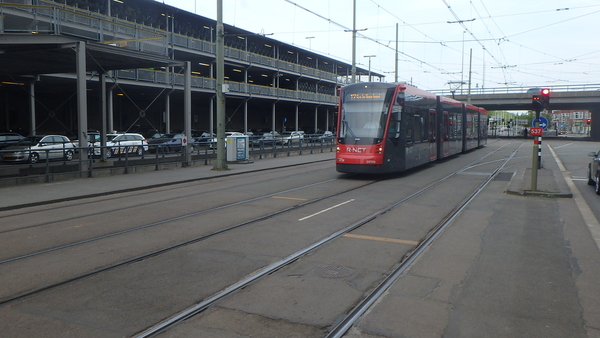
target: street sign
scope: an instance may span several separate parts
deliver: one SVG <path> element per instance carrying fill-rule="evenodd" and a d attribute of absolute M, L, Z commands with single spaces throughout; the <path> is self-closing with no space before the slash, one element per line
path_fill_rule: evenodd
<path fill-rule="evenodd" d="M 543 134 L 543 128 L 539 127 L 533 127 L 529 128 L 529 134 L 532 136 L 542 136 Z"/>
<path fill-rule="evenodd" d="M 539 120 L 539 127 L 543 128 L 544 130 L 547 129 L 548 125 L 548 121 L 545 117 L 541 116 L 540 115 Z M 532 127 L 535 127 L 536 120 L 538 120 L 539 119 L 533 119 L 532 122 Z"/>

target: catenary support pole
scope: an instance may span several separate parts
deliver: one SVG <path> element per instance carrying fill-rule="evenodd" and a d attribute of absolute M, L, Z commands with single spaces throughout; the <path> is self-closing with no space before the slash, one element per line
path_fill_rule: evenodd
<path fill-rule="evenodd" d="M 217 136 L 217 157 L 214 165 L 213 170 L 223 171 L 228 169 L 225 155 L 225 125 L 226 121 L 225 116 L 226 109 L 225 109 L 224 76 L 224 36 L 223 13 L 223 0 L 217 0 L 217 19 L 216 32 L 217 36 L 216 51 L 216 63 L 217 67 L 216 86 L 216 92 Z"/>

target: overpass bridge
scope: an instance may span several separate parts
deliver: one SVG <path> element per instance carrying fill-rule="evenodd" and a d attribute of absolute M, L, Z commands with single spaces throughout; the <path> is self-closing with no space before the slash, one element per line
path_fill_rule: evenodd
<path fill-rule="evenodd" d="M 539 88 L 551 88 L 550 103 L 551 110 L 587 110 L 592 113 L 591 132 L 590 136 L 592 140 L 600 141 L 600 84 L 588 84 L 582 85 L 540 86 Z M 535 93 L 527 92 L 531 87 L 506 87 L 502 88 L 490 88 L 471 90 L 470 101 L 473 105 L 485 108 L 489 111 L 494 110 L 531 110 L 532 106 L 532 97 Z M 464 102 L 469 102 L 469 96 L 465 89 L 461 93 L 453 92 L 449 90 L 439 90 L 434 93 L 457 99 Z"/>

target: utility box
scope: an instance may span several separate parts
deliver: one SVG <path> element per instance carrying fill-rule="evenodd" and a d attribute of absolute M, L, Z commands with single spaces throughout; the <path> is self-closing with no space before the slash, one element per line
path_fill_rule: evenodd
<path fill-rule="evenodd" d="M 225 138 L 226 148 L 226 159 L 228 162 L 247 161 L 249 158 L 249 139 L 247 135 L 240 136 L 236 135 L 232 135 Z"/>

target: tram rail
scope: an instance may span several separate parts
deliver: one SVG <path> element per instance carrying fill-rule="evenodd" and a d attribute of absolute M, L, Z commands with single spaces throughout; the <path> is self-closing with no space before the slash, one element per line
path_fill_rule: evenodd
<path fill-rule="evenodd" d="M 135 338 L 145 338 L 154 337 L 168 330 L 182 322 L 204 311 L 229 295 L 242 289 L 266 276 L 275 272 L 308 254 L 355 230 L 408 201 L 426 192 L 471 167 L 506 146 L 506 145 L 479 158 L 465 166 L 403 198 L 334 233 L 291 255 L 258 271 L 250 276 L 233 284 L 201 302 L 178 313 L 167 319 L 133 336 Z M 485 181 L 477 186 L 466 199 L 440 221 L 416 247 L 402 258 L 397 267 L 388 272 L 389 277 L 386 278 L 352 309 L 348 313 L 339 323 L 335 324 L 326 337 L 341 337 L 351 326 L 383 293 L 410 265 L 443 231 L 479 193 L 504 167 L 513 157 L 518 149 L 512 152 L 489 176 Z"/>
<path fill-rule="evenodd" d="M 150 337 L 169 329 L 212 306 L 232 293 L 258 281 L 262 278 L 279 270 L 291 264 L 300 258 L 330 243 L 346 234 L 367 224 L 393 209 L 433 188 L 481 162 L 489 156 L 501 150 L 507 145 L 486 153 L 467 165 L 433 182 L 384 208 L 377 211 L 344 228 L 330 234 L 279 261 L 270 264 L 250 274 L 209 297 L 203 297 L 204 300 L 181 312 L 177 313 L 161 322 L 149 327 L 135 335 L 135 337 Z M 215 232 L 194 238 L 187 241 L 124 260 L 112 265 L 99 268 L 55 283 L 49 284 L 0 300 L 0 305 L 5 306 L 19 300 L 38 295 L 65 285 L 121 267 L 170 252 L 182 247 L 224 234 L 273 217 L 285 215 L 300 208 L 336 197 L 348 192 L 357 190 L 390 178 L 385 176 L 374 180 L 370 180 L 351 189 L 346 189 L 311 200 L 258 217 Z M 239 205 L 285 192 L 323 184 L 335 180 L 327 180 L 292 189 L 288 189 L 254 198 L 224 205 L 196 213 L 206 213 Z M 509 159 L 506 159 L 487 180 L 489 182 Z M 35 253 L 37 257 L 45 252 Z M 484 187 L 480 186 L 474 190 L 480 190 Z M 0 262 L 0 266 L 4 264 L 9 262 Z M 180 218 L 175 216 L 172 221 Z M 28 257 L 21 257 L 17 261 L 23 259 Z M 415 173 L 411 170 L 408 175 Z M 478 149 L 477 153 L 483 151 Z M 80 245 L 85 243 L 75 244 Z"/>

